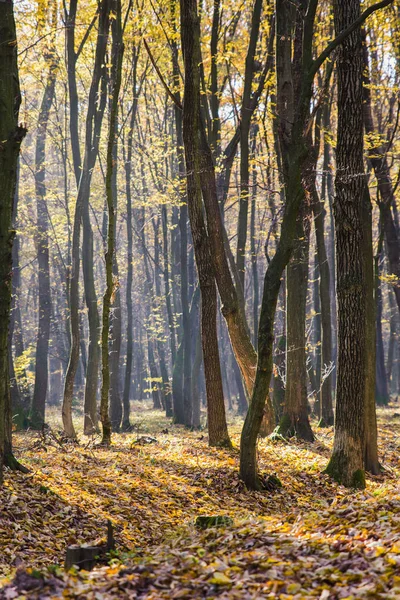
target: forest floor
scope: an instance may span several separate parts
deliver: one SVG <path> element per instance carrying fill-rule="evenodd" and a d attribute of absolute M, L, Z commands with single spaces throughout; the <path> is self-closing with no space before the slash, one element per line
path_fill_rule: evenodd
<path fill-rule="evenodd" d="M 262 472 L 278 475 L 283 485 L 272 493 L 247 492 L 238 478 L 239 442 L 241 422 L 229 414 L 229 424 L 234 446 L 232 451 L 208 448 L 205 432 L 189 432 L 168 422 L 162 415 L 135 404 L 133 421 L 136 425 L 135 433 L 114 435 L 111 449 L 96 448 L 100 439 L 81 437 L 79 446 L 58 443 L 57 424 L 43 436 L 37 433 L 15 434 L 15 453 L 31 471 L 28 475 L 6 472 L 4 486 L 0 491 L 0 578 L 0 599 L 71 598 L 97 600 L 118 598 L 163 599 L 219 598 L 223 599 L 300 598 L 338 599 L 369 598 L 400 599 L 400 409 L 395 406 L 379 411 L 380 457 L 385 469 L 384 476 L 368 478 L 366 491 L 351 492 L 333 482 L 322 472 L 327 463 L 333 438 L 333 429 L 316 429 L 317 440 L 312 444 L 266 440 L 259 441 L 259 461 Z M 107 518 L 114 524 L 117 550 L 108 565 L 88 573 L 72 570 L 66 575 L 62 568 L 67 545 L 91 543 L 105 535 Z M 234 525 L 200 531 L 193 524 L 198 515 L 230 515 Z"/>

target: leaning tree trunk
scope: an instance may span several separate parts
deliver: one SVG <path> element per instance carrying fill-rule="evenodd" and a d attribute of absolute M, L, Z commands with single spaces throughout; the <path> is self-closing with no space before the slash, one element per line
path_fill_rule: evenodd
<path fill-rule="evenodd" d="M 49 252 L 49 239 L 48 234 L 49 222 L 45 178 L 46 173 L 45 158 L 47 130 L 49 115 L 55 94 L 56 72 L 58 61 L 52 39 L 52 42 L 47 59 L 49 63 L 49 71 L 39 114 L 36 142 L 35 171 L 35 190 L 37 198 L 37 244 L 38 262 L 39 310 L 36 350 L 35 382 L 30 415 L 30 424 L 33 429 L 41 429 L 45 421 L 45 406 L 48 388 L 48 354 L 50 334 L 51 309 L 50 275 Z"/>
<path fill-rule="evenodd" d="M 199 69 L 200 59 L 200 30 L 197 9 L 197 0 L 181 0 L 181 23 L 182 43 L 185 71 L 185 80 L 183 114 L 183 137 L 186 163 L 188 208 L 201 293 L 201 330 L 207 398 L 209 444 L 213 446 L 231 446 L 227 428 L 220 363 L 218 349 L 217 326 L 217 298 L 213 265 L 211 258 L 210 246 L 204 219 L 201 193 L 200 166 L 200 77 Z"/>
<path fill-rule="evenodd" d="M 26 133 L 24 128 L 18 126 L 18 113 L 21 99 L 20 95 L 17 57 L 16 32 L 12 2 L 0 3 L 0 69 L 2 81 L 0 88 L 0 187 L 1 191 L 0 210 L 0 483 L 2 482 L 4 461 L 10 462 L 12 456 L 10 444 L 11 438 L 11 423 L 7 416 L 11 412 L 10 405 L 8 342 L 11 299 L 12 247 L 15 232 L 11 229 L 14 196 L 16 188 L 18 155 L 20 150 L 20 145 Z"/>

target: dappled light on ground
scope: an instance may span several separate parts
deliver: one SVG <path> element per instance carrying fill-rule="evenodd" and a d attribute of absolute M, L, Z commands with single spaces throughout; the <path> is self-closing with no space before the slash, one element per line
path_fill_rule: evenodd
<path fill-rule="evenodd" d="M 323 473 L 333 435 L 332 429 L 317 430 L 317 440 L 312 444 L 266 440 L 259 441 L 260 466 L 264 472 L 277 474 L 284 486 L 272 493 L 248 492 L 238 478 L 238 447 L 240 423 L 233 421 L 231 427 L 235 448 L 231 451 L 209 448 L 204 432 L 191 432 L 172 426 L 159 413 L 149 412 L 146 426 L 131 434 L 115 435 L 111 449 L 97 448 L 94 442 L 82 436 L 80 446 L 52 443 L 32 432 L 15 436 L 16 451 L 32 471 L 29 475 L 7 473 L 5 485 L 1 492 L 1 574 L 11 578 L 19 567 L 14 587 L 3 587 L 0 598 L 14 598 L 12 591 L 31 586 L 27 597 L 116 598 L 322 598 L 396 598 L 400 592 L 400 493 L 398 482 L 398 419 L 395 408 L 380 412 L 380 453 L 385 470 L 384 475 L 368 479 L 367 491 L 353 493 L 335 484 Z M 62 574 L 61 568 L 68 544 L 92 543 L 105 535 L 107 518 L 114 524 L 117 551 L 109 566 L 87 573 Z M 230 515 L 234 526 L 198 531 L 193 523 L 198 515 Z M 37 589 L 30 574 L 20 570 L 27 567 L 35 569 Z"/>

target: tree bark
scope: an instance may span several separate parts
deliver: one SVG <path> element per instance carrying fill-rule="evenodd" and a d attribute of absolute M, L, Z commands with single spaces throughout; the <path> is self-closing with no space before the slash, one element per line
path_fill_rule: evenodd
<path fill-rule="evenodd" d="M 183 132 L 186 166 L 188 208 L 201 293 L 201 331 L 206 384 L 209 438 L 209 445 L 231 446 L 226 423 L 221 371 L 218 350 L 217 325 L 216 321 L 217 301 L 214 270 L 211 255 L 210 243 L 204 221 L 201 193 L 200 166 L 200 76 L 199 68 L 200 60 L 200 31 L 197 10 L 197 0 L 181 0 L 181 24 L 182 46 L 185 70 L 185 80 L 183 114 Z"/>
<path fill-rule="evenodd" d="M 338 325 L 338 365 L 334 450 L 326 470 L 334 479 L 349 487 L 364 487 L 365 403 L 367 351 L 366 310 L 366 267 L 363 255 L 365 248 L 363 221 L 363 205 L 366 184 L 363 161 L 362 75 L 363 65 L 360 28 L 356 28 L 339 47 L 337 53 L 338 101 L 338 128 L 336 153 L 337 169 L 335 182 L 336 194 L 334 206 L 336 241 Z M 360 13 L 360 0 L 349 0 L 345 3 L 335 0 L 334 5 L 335 28 L 337 35 L 358 18 Z"/>
<path fill-rule="evenodd" d="M 8 460 L 11 449 L 9 441 L 11 441 L 11 422 L 6 416 L 11 413 L 10 406 L 8 338 L 11 301 L 12 246 L 15 233 L 12 229 L 12 217 L 14 197 L 16 189 L 18 157 L 21 143 L 27 131 L 22 126 L 18 126 L 18 114 L 21 100 L 18 75 L 16 33 L 12 2 L 0 3 L 0 71 L 2 75 L 2 83 L 0 90 L 0 185 L 1 192 L 0 213 L 0 485 L 3 479 L 3 462 Z"/>

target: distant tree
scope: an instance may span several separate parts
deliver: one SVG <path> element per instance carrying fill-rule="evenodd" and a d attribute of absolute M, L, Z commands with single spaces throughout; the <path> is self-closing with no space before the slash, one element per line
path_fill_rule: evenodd
<path fill-rule="evenodd" d="M 49 246 L 49 217 L 46 196 L 46 142 L 50 111 L 54 100 L 58 59 L 54 43 L 54 33 L 53 33 L 46 55 L 48 70 L 38 121 L 38 129 L 36 139 L 35 174 L 35 190 L 37 198 L 37 232 L 39 297 L 38 316 L 38 329 L 36 349 L 35 378 L 35 383 L 30 414 L 30 426 L 35 429 L 41 429 L 45 421 L 45 409 L 48 386 L 48 361 L 51 315 L 50 269 Z M 56 30 L 57 12 L 57 3 L 53 2 L 50 8 L 51 14 L 51 27 L 53 32 Z"/>

